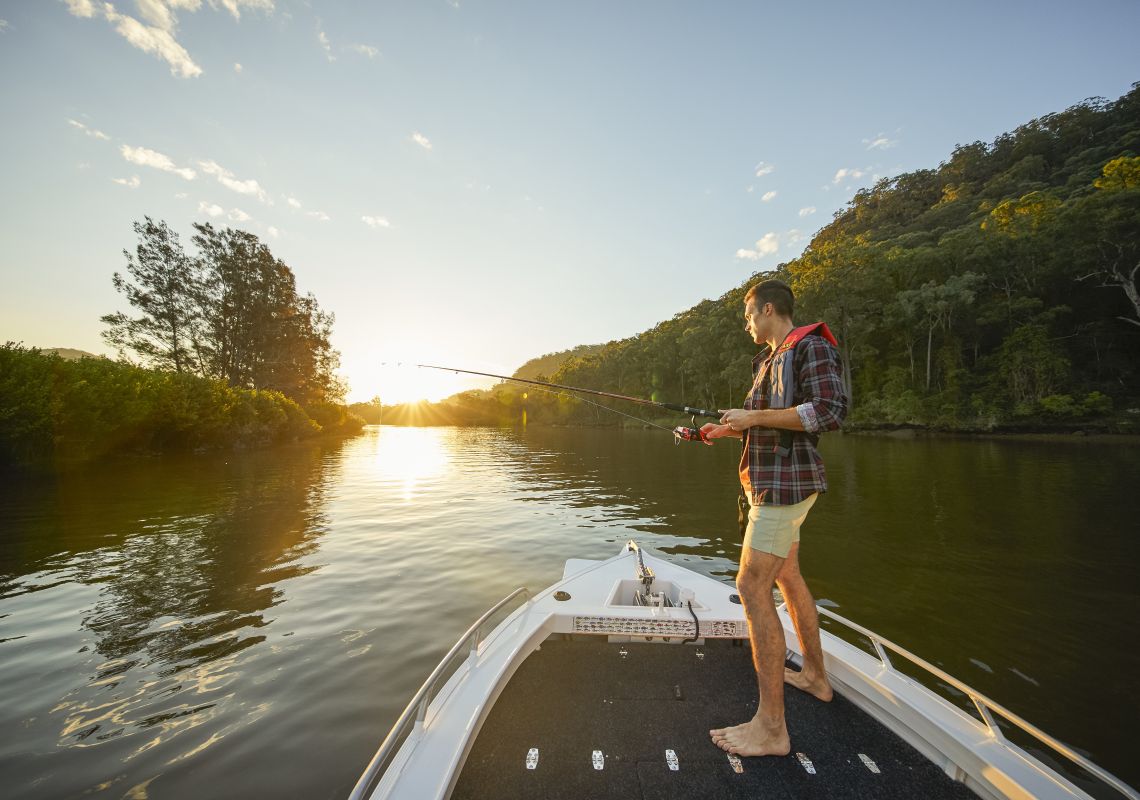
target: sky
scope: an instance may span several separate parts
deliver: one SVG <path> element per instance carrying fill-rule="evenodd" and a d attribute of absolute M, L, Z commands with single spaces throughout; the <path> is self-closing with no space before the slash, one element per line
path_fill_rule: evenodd
<path fill-rule="evenodd" d="M 352 400 L 437 398 L 484 382 L 396 364 L 430 363 L 507 374 L 533 356 L 634 335 L 795 256 L 858 190 L 905 171 L 937 167 L 958 144 L 992 139 L 1032 119 L 1096 96 L 1116 99 L 1140 79 L 1140 2 L 685 2 L 420 0 L 396 2 L 297 0 L 0 0 L 0 340 L 114 355 L 101 338 L 100 315 L 130 308 L 111 283 L 137 242 L 131 224 L 146 215 L 167 221 L 188 246 L 196 220 L 240 228 L 258 235 L 336 319 L 333 338 Z"/>

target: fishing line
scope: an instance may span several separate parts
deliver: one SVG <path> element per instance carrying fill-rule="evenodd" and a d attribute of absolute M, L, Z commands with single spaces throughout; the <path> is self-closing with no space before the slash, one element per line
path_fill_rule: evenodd
<path fill-rule="evenodd" d="M 638 417 L 598 403 L 587 398 L 571 395 L 564 392 L 538 387 L 537 388 L 541 391 L 557 396 L 564 397 L 571 400 L 587 403 L 598 408 L 609 411 L 636 421 L 642 424 L 667 431 L 673 433 L 674 429 Z"/>

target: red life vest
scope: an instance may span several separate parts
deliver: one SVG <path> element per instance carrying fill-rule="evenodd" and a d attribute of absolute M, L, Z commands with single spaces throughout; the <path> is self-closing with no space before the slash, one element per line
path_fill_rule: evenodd
<path fill-rule="evenodd" d="M 793 363 L 795 347 L 808 335 L 817 333 L 833 345 L 838 345 L 837 341 L 824 322 L 818 322 L 812 324 L 795 328 L 790 331 L 778 347 L 765 360 L 766 377 L 770 378 L 771 394 L 770 408 L 786 408 L 792 406 L 795 380 Z M 757 372 L 754 376 L 754 381 L 762 378 Z"/>
<path fill-rule="evenodd" d="M 771 395 L 770 409 L 792 407 L 795 390 L 794 357 L 795 346 L 808 335 L 817 334 L 835 346 L 839 344 L 824 321 L 793 328 L 767 360 L 766 369 L 770 377 Z M 792 443 L 793 431 L 781 429 L 779 443 L 773 448 L 773 452 L 783 457 L 789 456 Z M 818 437 L 807 433 L 814 442 Z"/>

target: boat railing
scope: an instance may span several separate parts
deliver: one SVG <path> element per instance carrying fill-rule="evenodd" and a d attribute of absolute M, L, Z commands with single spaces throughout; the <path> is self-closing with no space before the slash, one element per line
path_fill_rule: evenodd
<path fill-rule="evenodd" d="M 1140 800 L 1140 793 L 1123 781 L 1056 739 L 966 684 L 925 660 L 868 629 L 825 608 L 817 607 L 819 613 L 864 636 L 871 642 L 877 657 L 888 671 L 909 678 L 907 674 L 895 667 L 888 652 L 898 655 L 967 696 L 977 710 L 980 720 L 967 714 L 971 721 L 984 727 L 990 736 L 998 741 L 1011 746 L 1019 747 L 1015 742 L 1010 741 L 995 719 L 995 714 L 1098 779 L 1131 800 Z"/>
<path fill-rule="evenodd" d="M 524 587 L 519 587 L 479 617 L 456 642 L 439 663 L 410 701 L 371 760 L 349 796 L 349 800 L 363 800 L 371 791 L 410 730 L 423 724 L 426 717 L 427 710 L 439 687 L 450 675 L 448 668 L 457 656 L 466 649 L 469 657 L 477 653 L 488 620 L 517 598 L 530 596 L 530 591 Z"/>

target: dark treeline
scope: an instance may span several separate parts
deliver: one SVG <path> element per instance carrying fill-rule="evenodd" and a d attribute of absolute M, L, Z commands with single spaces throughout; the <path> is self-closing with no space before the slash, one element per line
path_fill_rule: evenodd
<path fill-rule="evenodd" d="M 299 295 L 292 270 L 251 233 L 228 228 L 219 230 L 208 224 L 194 223 L 197 256 L 185 253 L 177 234 L 161 221 L 156 223 L 148 217 L 133 226 L 140 240 L 133 254 L 125 249 L 128 277 L 115 273 L 113 282 L 137 313 L 137 317 L 118 312 L 101 317 L 108 327 L 103 337 L 123 355 L 133 354 L 149 366 L 223 380 L 232 387 L 275 390 L 300 403 L 341 399 L 345 391 L 334 374 L 340 358 L 329 342 L 334 317 L 321 310 L 313 294 Z"/>
<path fill-rule="evenodd" d="M 94 358 L 68 360 L 8 342 L 0 351 L 0 465 L 49 466 L 88 461 L 110 453 L 216 449 L 263 445 L 327 433 L 354 433 L 363 423 L 343 405 L 344 386 L 334 373 L 340 358 L 329 342 L 334 317 L 321 309 L 312 295 L 298 294 L 293 271 L 251 233 L 195 223 L 197 254 L 188 254 L 167 224 L 147 218 L 133 227 L 140 240 L 133 253 L 125 250 L 126 274 L 114 273 L 113 282 L 133 310 L 104 315 L 105 339 L 119 351 L 122 361 Z"/>
<path fill-rule="evenodd" d="M 802 255 L 771 272 L 754 275 L 716 300 L 706 300 L 643 333 L 582 355 L 570 354 L 548 378 L 560 383 L 710 407 L 738 406 L 750 378 L 747 363 L 756 350 L 743 332 L 742 299 L 747 287 L 762 277 L 778 277 L 790 283 L 797 296 L 796 322 L 827 321 L 840 340 L 851 402 L 850 423 L 873 426 L 908 424 L 967 431 L 1074 425 L 1120 431 L 1140 430 L 1140 416 L 1131 411 L 1140 401 L 1140 82 L 1115 102 L 1097 98 L 1030 122 L 988 144 L 980 141 L 958 147 L 938 168 L 901 174 L 861 191 L 816 234 Z M 439 404 L 435 414 L 451 421 L 518 422 L 525 387 L 501 386 L 487 393 L 464 393 Z M 597 408 L 531 392 L 526 405 L 531 422 L 601 422 Z"/>

